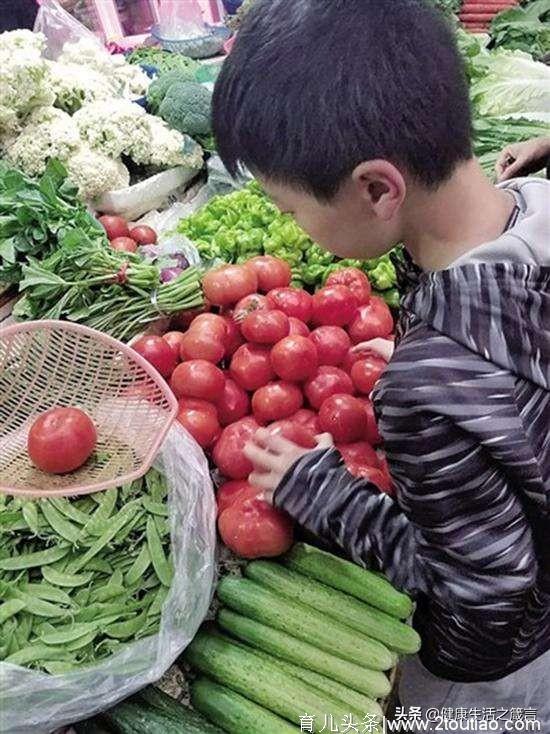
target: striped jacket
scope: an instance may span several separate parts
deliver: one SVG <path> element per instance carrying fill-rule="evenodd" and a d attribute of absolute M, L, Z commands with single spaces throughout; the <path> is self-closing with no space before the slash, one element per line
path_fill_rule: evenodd
<path fill-rule="evenodd" d="M 468 265 L 423 276 L 404 302 L 395 354 L 375 393 L 375 405 L 397 494 L 396 502 L 368 482 L 347 474 L 337 450 L 310 452 L 287 475 L 275 493 L 275 504 L 287 510 L 301 525 L 346 553 L 357 563 L 381 568 L 396 586 L 412 593 L 418 602 L 414 622 L 423 639 L 422 662 L 432 673 L 446 679 L 469 682 L 498 679 L 520 668 L 550 648 L 550 268 L 504 263 Z"/>

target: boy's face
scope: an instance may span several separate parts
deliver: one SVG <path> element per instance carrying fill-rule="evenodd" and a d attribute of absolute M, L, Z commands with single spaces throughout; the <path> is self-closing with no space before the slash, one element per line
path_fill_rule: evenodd
<path fill-rule="evenodd" d="M 312 239 L 323 248 L 342 258 L 367 259 L 381 256 L 392 249 L 400 240 L 400 206 L 392 208 L 389 216 L 381 216 L 376 204 L 370 200 L 370 195 L 365 196 L 364 188 L 352 179 L 344 185 L 333 199 L 327 202 L 322 201 L 310 194 L 293 187 L 264 179 L 258 177 L 263 188 L 281 211 L 291 214 Z"/>

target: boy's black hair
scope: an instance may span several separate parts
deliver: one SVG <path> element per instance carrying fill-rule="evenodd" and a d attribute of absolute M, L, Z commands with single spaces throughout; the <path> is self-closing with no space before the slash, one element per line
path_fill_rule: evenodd
<path fill-rule="evenodd" d="M 384 158 L 405 169 L 421 183 L 432 188 L 449 178 L 457 163 L 472 158 L 470 103 L 464 68 L 451 27 L 441 13 L 423 0 L 258 0 L 245 21 L 234 46 L 221 71 L 214 93 L 213 119 L 219 154 L 230 173 L 236 174 L 240 163 L 268 178 L 306 190 L 321 199 L 331 199 L 359 162 Z"/>

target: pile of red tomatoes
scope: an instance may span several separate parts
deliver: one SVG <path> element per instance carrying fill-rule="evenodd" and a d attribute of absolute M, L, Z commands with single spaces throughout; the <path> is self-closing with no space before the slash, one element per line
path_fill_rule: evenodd
<path fill-rule="evenodd" d="M 208 272 L 202 281 L 209 312 L 183 314 L 179 321 L 182 331 L 171 331 L 162 337 L 144 336 L 133 347 L 149 360 L 168 381 L 180 403 L 178 420 L 209 454 L 224 480 L 218 492 L 219 528 L 222 539 L 237 554 L 246 557 L 273 556 L 284 552 L 292 543 L 292 525 L 288 517 L 257 497 L 258 492 L 246 482 L 253 468 L 242 449 L 261 425 L 308 449 L 316 446 L 315 435 L 330 432 L 351 474 L 372 480 L 382 491 L 391 492 L 391 481 L 383 454 L 374 448 L 381 444 L 369 395 L 387 363 L 374 353 L 354 352 L 353 346 L 378 337 L 391 338 L 394 323 L 388 306 L 373 294 L 366 274 L 352 267 L 336 271 L 315 295 L 290 286 L 291 272 L 287 262 L 264 255 L 241 265 L 230 265 Z"/>

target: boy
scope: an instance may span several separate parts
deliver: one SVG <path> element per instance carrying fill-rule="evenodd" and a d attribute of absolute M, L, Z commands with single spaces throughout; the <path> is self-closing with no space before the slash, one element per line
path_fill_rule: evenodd
<path fill-rule="evenodd" d="M 502 731 L 514 718 L 536 714 L 542 731 L 550 732 L 550 443 L 547 432 L 550 421 L 550 185 L 543 180 L 515 180 L 497 189 L 485 178 L 472 153 L 468 89 L 452 30 L 434 8 L 419 0 L 258 0 L 222 70 L 214 95 L 214 124 L 220 155 L 232 174 L 243 163 L 255 174 L 281 209 L 292 213 L 312 238 L 342 257 L 374 258 L 401 241 L 423 273 L 403 302 L 397 349 L 375 393 L 376 408 L 398 500 L 346 472 L 338 452 L 322 441 L 318 450 L 307 452 L 261 431 L 247 451 L 255 466 L 253 483 L 304 527 L 340 549 L 358 563 L 377 567 L 418 601 L 414 622 L 424 641 L 420 657 L 405 662 L 400 694 L 403 707 L 466 709 L 477 723 L 467 731 L 489 730 L 481 719 L 499 716 Z"/>

